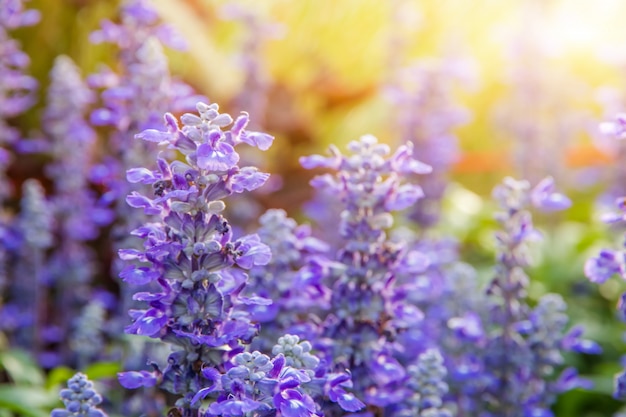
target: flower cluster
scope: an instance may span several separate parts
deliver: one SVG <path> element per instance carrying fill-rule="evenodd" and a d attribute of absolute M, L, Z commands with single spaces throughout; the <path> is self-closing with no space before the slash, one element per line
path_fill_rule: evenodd
<path fill-rule="evenodd" d="M 408 369 L 410 376 L 409 384 L 413 392 L 407 403 L 411 405 L 395 415 L 399 417 L 404 416 L 439 417 L 452 417 L 451 411 L 443 407 L 443 398 L 448 390 L 448 385 L 444 381 L 447 371 L 443 363 L 443 358 L 439 352 L 434 349 L 430 349 L 419 355 L 416 365 L 411 365 Z"/>
<path fill-rule="evenodd" d="M 185 157 L 185 162 L 175 160 L 170 163 L 159 156 L 156 170 L 135 168 L 128 171 L 128 181 L 153 185 L 154 198 L 134 192 L 127 197 L 128 204 L 160 219 L 137 229 L 134 234 L 144 239 L 144 251 L 129 249 L 119 251 L 123 260 L 139 260 L 144 266 L 130 265 L 119 274 L 129 284 L 141 285 L 150 282 L 158 284 L 161 292 L 138 292 L 134 298 L 148 303 L 148 309 L 130 311 L 134 322 L 125 329 L 129 333 L 158 338 L 176 347 L 163 371 L 155 364 L 155 372 L 133 371 L 120 374 L 120 383 L 129 388 L 158 384 L 162 388 L 181 396 L 176 405 L 187 415 L 201 406 L 199 400 L 211 394 L 218 396 L 203 415 L 242 415 L 246 413 L 276 410 L 279 415 L 314 415 L 318 410 L 312 398 L 297 387 L 312 380 L 309 372 L 293 372 L 281 353 L 273 360 L 258 352 L 245 352 L 244 348 L 258 332 L 258 325 L 252 322 L 249 310 L 255 306 L 270 304 L 270 300 L 245 292 L 247 276 L 244 270 L 267 264 L 272 256 L 270 250 L 256 234 L 234 239 L 231 225 L 221 213 L 225 208 L 224 197 L 260 188 L 269 176 L 253 167 L 238 167 L 239 156 L 234 147 L 244 143 L 266 150 L 274 139 L 265 133 L 246 131 L 248 116 L 244 113 L 234 121 L 228 114 L 219 114 L 217 104 L 197 103 L 198 115 L 187 113 L 181 117 L 182 129 L 170 113 L 165 116 L 167 132 L 149 128 L 138 135 L 139 139 L 160 143 L 178 151 Z"/>
<path fill-rule="evenodd" d="M 107 417 L 106 413 L 97 407 L 102 401 L 102 397 L 97 392 L 94 388 L 93 384 L 83 373 L 78 373 L 68 380 L 66 389 L 62 389 L 60 393 L 60 397 L 65 405 L 65 409 L 54 409 L 51 413 L 51 417 L 77 417 L 81 416 L 88 417 Z"/>
<path fill-rule="evenodd" d="M 148 309 L 130 311 L 134 322 L 126 328 L 127 333 L 144 335 L 161 339 L 181 348 L 169 357 L 167 368 L 163 371 L 161 387 L 186 398 L 180 405 L 187 407 L 196 390 L 209 382 L 198 370 L 198 364 L 218 365 L 227 351 L 232 355 L 241 351 L 241 342 L 248 343 L 258 330 L 246 313 L 247 305 L 270 302 L 262 298 L 240 294 L 247 278 L 242 270 L 267 263 L 272 255 L 256 234 L 234 239 L 228 222 L 220 213 L 226 207 L 222 200 L 229 195 L 257 188 L 265 182 L 268 176 L 252 167 L 237 166 L 239 158 L 234 147 L 243 141 L 267 150 L 273 138 L 267 134 L 245 131 L 248 118 L 245 113 L 235 121 L 227 114 L 219 114 L 217 104 L 198 103 L 199 115 L 187 114 L 182 116 L 182 129 L 170 113 L 165 116 L 167 132 L 150 128 L 138 135 L 138 139 L 166 144 L 184 154 L 187 163 L 175 160 L 170 163 L 159 156 L 157 169 L 135 168 L 128 171 L 128 181 L 153 185 L 154 199 L 134 191 L 126 200 L 132 207 L 143 208 L 146 214 L 156 216 L 160 221 L 148 223 L 134 231 L 134 235 L 144 239 L 144 250 L 128 249 L 120 250 L 121 259 L 143 262 L 145 266 L 129 265 L 120 273 L 121 278 L 130 285 L 158 284 L 160 292 L 139 292 L 133 298 L 148 303 Z M 232 124 L 229 130 L 222 129 Z"/>
<path fill-rule="evenodd" d="M 535 309 L 530 308 L 527 301 L 527 291 L 529 280 L 525 270 L 531 263 L 529 245 L 542 236 L 533 226 L 529 206 L 546 211 L 562 210 L 572 204 L 567 197 L 555 191 L 554 181 L 548 177 L 531 189 L 529 182 L 507 178 L 495 189 L 493 194 L 501 209 L 495 216 L 502 229 L 496 233 L 497 257 L 495 276 L 489 286 L 486 302 L 490 322 L 483 319 L 484 335 L 479 344 L 484 346 L 483 367 L 486 376 L 486 413 L 496 416 L 549 415 L 551 406 L 558 393 L 582 386 L 587 386 L 587 382 L 577 377 L 574 369 L 565 369 L 559 378 L 553 379 L 557 369 L 563 365 L 562 352 L 567 350 L 588 353 L 598 353 L 599 347 L 594 343 L 580 339 L 582 332 L 577 326 L 567 333 L 566 329 L 568 318 L 564 313 L 565 305 L 561 298 L 553 294 L 544 295 Z"/>
<path fill-rule="evenodd" d="M 402 268 L 423 267 L 412 262 L 420 256 L 404 250 L 402 246 L 388 240 L 385 231 L 392 226 L 393 219 L 390 213 L 410 207 L 423 195 L 421 187 L 405 182 L 406 175 L 430 173 L 430 167 L 413 158 L 411 143 L 400 147 L 391 156 L 389 146 L 377 142 L 373 136 L 366 136 L 347 145 L 352 154 L 345 156 L 332 146 L 329 157 L 315 155 L 301 159 L 302 166 L 309 169 L 319 167 L 336 170 L 336 175 L 326 174 L 315 177 L 311 182 L 314 187 L 330 190 L 341 202 L 343 209 L 339 223 L 339 233 L 344 245 L 326 271 L 325 281 L 332 292 L 330 306 L 320 326 L 318 344 L 331 368 L 350 369 L 354 378 L 356 395 L 370 405 L 382 409 L 404 399 L 407 395 L 406 380 L 408 376 L 404 366 L 398 361 L 399 349 L 395 342 L 398 334 L 420 321 L 422 314 L 417 308 L 406 301 L 405 297 L 395 286 L 396 275 Z"/>
<path fill-rule="evenodd" d="M 85 375 L 77 372 L 59 394 L 66 408 L 52 410 L 52 417 L 122 415 L 189 417 L 452 417 L 550 417 L 559 393 L 590 384 L 567 366 L 567 352 L 599 353 L 599 346 L 582 338 L 583 328 L 570 325 L 564 298 L 552 293 L 529 297 L 532 244 L 541 237 L 531 217 L 531 207 L 549 213 L 572 205 L 548 177 L 536 185 L 508 178 L 493 191 L 498 209 L 494 276 L 483 289 L 481 270 L 461 261 L 464 243 L 442 235 L 436 226 L 449 171 L 458 154 L 452 130 L 466 119 L 466 112 L 451 101 L 450 81 L 460 74 L 457 63 L 422 63 L 408 70 L 392 92 L 401 144 L 395 151 L 369 134 L 349 143 L 346 153 L 331 145 L 329 154 L 301 157 L 300 165 L 319 174 L 310 182 L 318 196 L 310 207 L 320 225 L 301 224 L 281 209 L 272 208 L 259 215 L 251 196 L 270 179 L 241 149 L 269 150 L 275 138 L 253 129 L 246 111 L 233 118 L 171 76 L 163 46 L 181 49 L 184 42 L 163 22 L 149 0 L 122 0 L 116 21 L 105 20 L 91 36 L 92 44 L 109 43 L 117 53 L 117 64 L 83 79 L 77 65 L 67 56 L 56 57 L 41 114 L 40 133 L 26 140 L 20 132 L 18 117 L 34 104 L 37 82 L 24 73 L 30 62 L 9 34 L 14 29 L 36 23 L 40 13 L 26 10 L 20 0 L 0 1 L 0 325 L 2 345 L 28 351 L 54 382 L 57 365 L 84 370 L 95 364 L 104 375 L 113 366 L 99 366 L 103 360 L 120 361 L 117 379 L 126 392 L 107 381 L 106 403 Z M 254 12 L 229 4 L 220 12 L 242 22 L 248 29 L 242 68 L 250 77 L 230 105 L 255 109 L 259 120 L 281 109 L 268 110 L 269 83 L 261 63 L 261 43 L 277 32 Z M 615 274 L 626 278 L 626 250 L 604 249 L 584 266 L 591 281 L 602 284 Z M 0 382 L 36 382 L 40 376 L 16 378 L 22 363 L 7 361 Z M 604 133 L 625 137 L 626 116 L 620 114 L 615 122 L 602 125 Z M 616 377 L 616 398 L 626 398 L 626 369 Z M 607 219 L 615 224 L 626 220 L 626 199 L 618 200 L 622 212 Z M 11 162 L 12 153 L 38 158 L 21 167 Z M 625 294 L 618 307 L 626 321 Z M 45 180 L 26 179 L 33 171 Z M 11 185 L 23 186 L 13 197 Z M 6 179 L 5 170 L 18 174 Z"/>
<path fill-rule="evenodd" d="M 6 293 L 10 295 L 10 301 L 4 305 L 0 315 L 3 323 L 3 328 L 9 332 L 14 344 L 32 352 L 37 356 L 41 353 L 43 345 L 42 335 L 45 303 L 45 252 L 53 245 L 53 219 L 48 209 L 48 204 L 43 187 L 36 179 L 29 179 L 23 183 L 20 213 L 16 218 L 11 230 L 7 231 L 7 252 L 11 256 L 10 269 L 11 275 L 21 279 L 13 279 L 9 284 Z"/>
<path fill-rule="evenodd" d="M 314 383 L 313 379 L 306 371 L 289 365 L 285 357 L 280 354 L 273 359 L 257 351 L 239 353 L 227 364 L 231 366 L 224 374 L 220 374 L 215 368 L 206 368 L 202 371 L 212 382 L 212 386 L 201 389 L 192 399 L 192 403 L 203 399 L 212 392 L 219 393 L 216 401 L 211 403 L 203 417 L 223 416 L 227 417 L 259 415 L 274 412 L 278 415 L 287 416 L 311 416 L 320 414 L 319 407 L 308 392 L 307 385 Z"/>

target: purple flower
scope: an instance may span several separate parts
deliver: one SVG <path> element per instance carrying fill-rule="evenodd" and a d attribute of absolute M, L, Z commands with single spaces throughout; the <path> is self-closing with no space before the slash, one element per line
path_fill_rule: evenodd
<path fill-rule="evenodd" d="M 120 383 L 124 388 L 131 389 L 135 389 L 141 387 L 150 387 L 154 386 L 157 382 L 156 376 L 153 372 L 143 371 L 130 371 L 118 373 L 118 379 Z"/>
<path fill-rule="evenodd" d="M 311 417 L 319 415 L 320 410 L 308 391 L 317 389 L 309 386 L 317 384 L 308 374 L 287 364 L 282 353 L 277 354 L 273 359 L 257 351 L 240 353 L 234 356 L 226 366 L 227 372 L 220 372 L 214 368 L 208 368 L 207 372 L 211 374 L 206 376 L 211 382 L 209 386 L 201 389 L 192 398 L 191 403 L 195 404 L 209 396 L 217 396 L 216 400 L 211 403 L 203 415 L 210 416 L 241 416 L 253 411 L 265 413 L 274 413 L 278 416 L 300 416 Z"/>
<path fill-rule="evenodd" d="M 396 284 L 399 274 L 422 271 L 429 264 L 415 251 L 406 250 L 404 244 L 393 242 L 385 234 L 393 225 L 392 211 L 408 208 L 423 196 L 420 187 L 409 182 L 408 175 L 429 172 L 431 168 L 412 157 L 413 144 L 402 145 L 393 155 L 388 145 L 378 143 L 375 137 L 367 135 L 348 144 L 349 155 L 343 155 L 334 147 L 330 148 L 331 157 L 314 156 L 300 159 L 305 168 L 327 168 L 337 171 L 316 177 L 310 182 L 313 186 L 326 192 L 326 198 L 340 202 L 342 211 L 338 218 L 327 220 L 339 225 L 336 232 L 343 242 L 335 257 L 328 260 L 327 267 L 321 270 L 319 281 L 332 290 L 328 311 L 320 311 L 319 342 L 313 345 L 324 353 L 323 359 L 331 365 L 331 369 L 349 369 L 354 377 L 354 390 L 343 390 L 348 396 L 339 396 L 350 408 L 354 397 L 364 400 L 371 409 L 386 410 L 407 397 L 408 392 L 405 386 L 407 381 L 406 362 L 401 362 L 400 335 L 409 329 L 419 329 L 423 317 L 419 308 L 409 303 L 407 290 Z"/>
<path fill-rule="evenodd" d="M 216 141 L 214 144 L 208 143 L 202 143 L 197 150 L 197 159 L 199 168 L 212 171 L 225 171 L 236 165 L 239 159 L 239 155 L 235 152 L 233 147 L 230 144 Z"/>
<path fill-rule="evenodd" d="M 614 383 L 614 391 L 613 396 L 617 399 L 622 400 L 626 399 L 626 371 L 622 371 L 615 376 Z"/>
<path fill-rule="evenodd" d="M 493 323 L 484 323 L 487 338 L 484 342 L 484 372 L 488 374 L 486 389 L 497 400 L 488 408 L 495 414 L 504 415 L 521 407 L 529 413 L 543 415 L 550 412 L 549 407 L 556 399 L 556 395 L 564 390 L 574 388 L 576 383 L 567 384 L 549 379 L 564 363 L 563 352 L 567 350 L 576 350 L 588 342 L 579 339 L 581 331 L 576 328 L 567 332 L 568 319 L 565 301 L 557 294 L 544 295 L 533 310 L 528 304 L 526 290 L 530 281 L 524 270 L 531 263 L 527 253 L 527 245 L 538 236 L 534 229 L 528 207 L 531 203 L 541 209 L 560 209 L 569 205 L 569 200 L 554 192 L 554 185 L 552 179 L 546 179 L 532 190 L 528 182 L 507 178 L 494 191 L 494 196 L 500 205 L 501 210 L 495 214 L 502 230 L 496 233 L 498 247 L 497 264 L 494 278 L 488 288 L 487 307 Z M 596 351 L 590 344 L 589 352 Z"/>
<path fill-rule="evenodd" d="M 261 242 L 258 235 L 248 235 L 237 241 L 236 241 L 234 245 L 236 253 L 235 261 L 237 265 L 248 270 L 254 266 L 265 265 L 272 259 L 272 254 L 268 246 Z"/>
<path fill-rule="evenodd" d="M 562 194 L 555 192 L 555 187 L 554 180 L 550 177 L 545 178 L 535 186 L 531 193 L 531 200 L 533 205 L 540 210 L 549 211 L 556 211 L 565 209 L 570 207 L 572 203 L 569 198 Z"/>
<path fill-rule="evenodd" d="M 232 123 L 232 117 L 219 113 L 217 105 L 198 104 L 199 115 L 185 114 L 181 119 L 183 126 L 179 128 L 175 119 L 169 114 L 165 116 L 166 131 L 158 134 L 158 142 L 166 144 L 185 156 L 185 162 L 157 157 L 157 169 L 137 168 L 129 170 L 128 177 L 132 182 L 152 184 L 154 198 L 135 191 L 126 199 L 131 206 L 143 208 L 145 213 L 156 217 L 155 221 L 147 222 L 132 233 L 145 241 L 143 250 L 128 249 L 119 252 L 122 259 L 143 263 L 126 265 L 119 276 L 130 285 L 153 284 L 161 291 L 139 291 L 133 298 L 146 304 L 146 308 L 129 311 L 133 322 L 125 332 L 158 338 L 176 347 L 164 370 L 156 369 L 162 376 L 157 380 L 160 387 L 181 396 L 178 405 L 187 410 L 198 409 L 200 397 L 213 393 L 213 388 L 198 391 L 198 386 L 215 386 L 215 375 L 199 372 L 203 367 L 222 368 L 223 347 L 227 345 L 234 355 L 258 333 L 258 326 L 251 321 L 248 311 L 258 305 L 268 304 L 270 300 L 251 294 L 242 294 L 247 278 L 243 270 L 268 264 L 272 253 L 256 234 L 234 239 L 230 223 L 220 214 L 225 208 L 224 198 L 236 192 L 261 186 L 263 181 L 249 180 L 257 171 L 252 167 L 239 167 L 234 138 L 245 133 L 245 123 L 236 125 L 237 133 L 225 128 Z M 239 396 L 234 400 L 215 403 L 210 410 L 234 414 L 267 406 Z M 127 386 L 153 384 L 153 379 L 145 380 L 143 372 L 121 374 L 121 382 Z M 152 131 L 145 131 L 139 137 L 152 142 Z M 236 389 L 222 381 L 223 390 Z M 222 149 L 223 154 L 205 149 Z"/>
<path fill-rule="evenodd" d="M 51 417 L 65 417 L 78 416 L 101 417 L 107 417 L 107 414 L 96 406 L 102 403 L 102 398 L 95 389 L 92 382 L 83 373 L 78 373 L 68 380 L 66 389 L 62 389 L 60 393 L 60 397 L 64 404 L 65 409 L 54 409 L 51 413 Z"/>
<path fill-rule="evenodd" d="M 624 268 L 623 253 L 612 251 L 604 248 L 596 257 L 589 258 L 585 263 L 584 270 L 585 274 L 589 280 L 595 283 L 601 284 L 605 282 L 614 275 L 624 275 Z"/>
<path fill-rule="evenodd" d="M 626 114 L 621 113 L 616 115 L 613 121 L 609 122 L 604 122 L 600 124 L 599 128 L 600 132 L 606 135 L 614 136 L 618 139 L 626 139 Z"/>

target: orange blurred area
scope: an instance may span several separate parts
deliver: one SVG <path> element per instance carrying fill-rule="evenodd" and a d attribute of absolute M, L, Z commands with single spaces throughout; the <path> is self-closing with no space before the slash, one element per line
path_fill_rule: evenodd
<path fill-rule="evenodd" d="M 602 151 L 592 144 L 582 144 L 576 147 L 568 149 L 565 155 L 566 162 L 568 166 L 578 168 L 583 167 L 600 166 L 617 163 L 616 157 Z"/>

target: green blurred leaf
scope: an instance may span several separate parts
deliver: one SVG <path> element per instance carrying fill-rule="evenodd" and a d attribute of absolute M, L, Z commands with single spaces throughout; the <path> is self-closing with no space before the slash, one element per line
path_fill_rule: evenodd
<path fill-rule="evenodd" d="M 47 391 L 41 388 L 6 385 L 0 385 L 0 410 L 10 410 L 21 416 L 30 417 L 48 417 L 51 409 L 58 404 L 58 394 Z"/>
<path fill-rule="evenodd" d="M 100 362 L 91 365 L 86 368 L 83 372 L 92 380 L 97 380 L 99 379 L 116 377 L 118 372 L 121 370 L 120 364 L 116 362 Z"/>
<path fill-rule="evenodd" d="M 33 358 L 29 355 L 22 351 L 12 350 L 7 350 L 9 351 L 0 352 L 0 365 L 9 375 L 9 376 L 16 385 L 43 386 L 45 380 L 43 372 L 38 366 Z"/>
<path fill-rule="evenodd" d="M 73 369 L 66 367 L 62 366 L 52 369 L 49 374 L 46 383 L 46 388 L 50 389 L 51 388 L 61 386 L 65 386 L 68 379 L 69 379 L 77 372 Z"/>

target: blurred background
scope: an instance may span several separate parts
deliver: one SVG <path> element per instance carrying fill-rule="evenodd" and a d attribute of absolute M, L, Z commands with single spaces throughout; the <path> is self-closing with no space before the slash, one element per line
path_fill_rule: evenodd
<path fill-rule="evenodd" d="M 603 344 L 604 356 L 571 358 L 585 374 L 595 374 L 596 388 L 590 392 L 575 391 L 564 396 L 556 407 L 558 416 L 605 416 L 617 411 L 620 405 L 611 399 L 612 375 L 620 369 L 619 358 L 626 348 L 622 341 L 623 325 L 615 319 L 615 303 L 626 286 L 612 280 L 600 286 L 589 284 L 583 274 L 583 262 L 601 247 L 620 244 L 618 235 L 609 233 L 598 217 L 611 209 L 615 197 L 626 193 L 626 173 L 623 168 L 624 145 L 599 133 L 598 125 L 626 109 L 626 2 L 622 0 L 412 0 L 266 0 L 260 1 L 154 0 L 164 20 L 177 29 L 189 45 L 185 52 L 168 51 L 171 71 L 232 115 L 244 110 L 251 114 L 253 126 L 277 137 L 267 159 L 257 162 L 278 179 L 273 190 L 259 197 L 265 207 L 283 207 L 293 216 L 300 216 L 300 206 L 312 196 L 307 183 L 313 174 L 300 169 L 298 157 L 323 151 L 332 143 L 340 147 L 368 132 L 393 146 L 405 141 L 408 130 L 446 131 L 446 139 L 438 152 L 446 155 L 445 174 L 450 181 L 444 200 L 444 216 L 436 230 L 459 238 L 464 259 L 478 267 L 488 280 L 493 257 L 491 188 L 507 175 L 526 178 L 534 183 L 550 174 L 575 203 L 561 218 L 536 219 L 547 233 L 536 254 L 537 266 L 532 272 L 531 298 L 552 290 L 567 296 L 573 321 L 587 325 L 588 336 Z M 86 74 L 94 73 L 102 62 L 114 62 L 114 49 L 89 43 L 89 35 L 104 18 L 115 19 L 119 2 L 107 0 L 31 0 L 27 5 L 42 12 L 40 24 L 14 32 L 32 61 L 29 72 L 39 80 L 42 104 L 48 82 L 48 72 L 57 54 L 68 54 Z M 25 133 L 39 125 L 43 104 L 14 121 Z M 15 181 L 35 175 L 41 168 L 36 162 L 16 165 L 11 173 Z"/>

